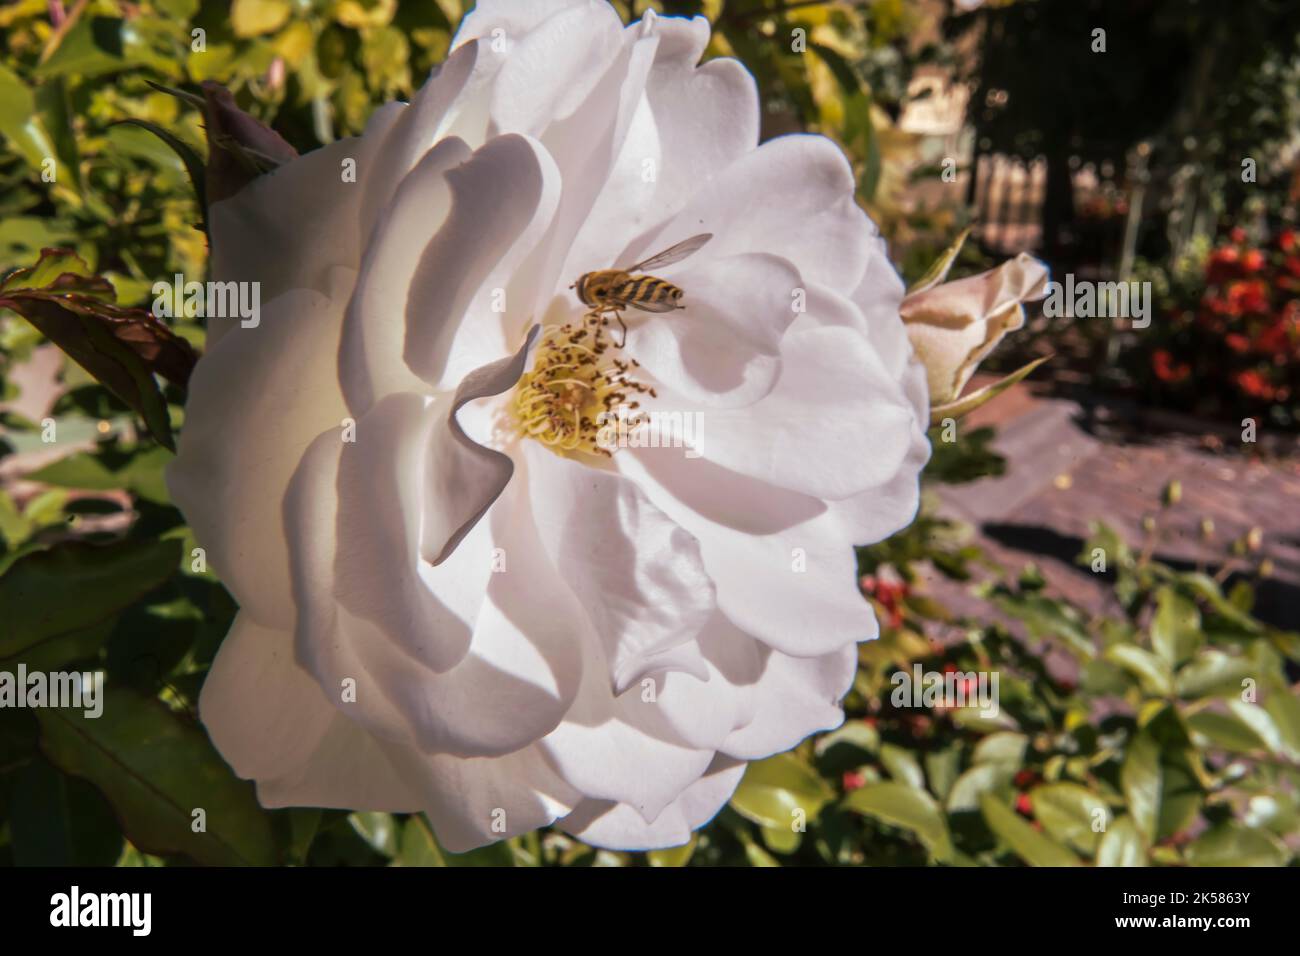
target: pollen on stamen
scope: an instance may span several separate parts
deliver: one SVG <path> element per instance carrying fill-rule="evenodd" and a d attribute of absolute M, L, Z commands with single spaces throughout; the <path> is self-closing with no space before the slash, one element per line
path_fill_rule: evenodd
<path fill-rule="evenodd" d="M 610 341 L 604 329 L 608 319 L 589 312 L 578 326 L 572 323 L 544 327 L 535 349 L 533 367 L 521 377 L 514 391 L 512 407 L 516 427 L 522 436 L 535 439 L 560 454 L 586 454 L 610 457 L 615 446 L 602 439 L 604 425 L 625 406 L 636 409 L 640 404 L 627 402 L 634 395 L 655 395 L 653 390 L 630 376 L 637 364 L 634 359 L 622 360 L 614 354 L 621 348 Z M 641 413 L 636 411 L 622 424 L 629 428 L 639 423 Z"/>

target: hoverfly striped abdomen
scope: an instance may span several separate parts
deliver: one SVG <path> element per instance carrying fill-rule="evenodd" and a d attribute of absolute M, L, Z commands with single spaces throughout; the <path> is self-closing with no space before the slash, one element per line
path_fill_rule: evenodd
<path fill-rule="evenodd" d="M 656 311 L 672 309 L 683 294 L 681 289 L 665 280 L 647 275 L 633 277 L 619 286 L 614 290 L 612 298 L 616 301 L 648 311 Z"/>

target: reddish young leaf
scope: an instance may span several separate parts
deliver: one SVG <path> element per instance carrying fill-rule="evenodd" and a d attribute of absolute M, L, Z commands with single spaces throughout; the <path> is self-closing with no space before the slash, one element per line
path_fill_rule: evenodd
<path fill-rule="evenodd" d="M 109 280 L 92 274 L 86 263 L 68 249 L 44 249 L 37 265 L 16 271 L 0 283 L 0 305 L 23 316 L 82 367 L 140 414 L 158 442 L 171 449 L 173 445 L 166 404 L 153 377 L 154 372 L 184 388 L 198 356 L 189 344 L 147 311 L 115 305 L 115 292 Z"/>

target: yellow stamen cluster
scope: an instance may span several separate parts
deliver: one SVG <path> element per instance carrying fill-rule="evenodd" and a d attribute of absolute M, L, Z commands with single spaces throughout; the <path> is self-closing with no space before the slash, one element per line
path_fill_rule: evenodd
<path fill-rule="evenodd" d="M 640 402 L 632 399 L 638 395 L 656 396 L 655 390 L 630 377 L 638 364 L 635 359 L 622 360 L 613 354 L 621 349 L 609 341 L 605 331 L 608 319 L 594 312 L 584 315 L 581 326 L 570 324 L 544 326 L 536 347 L 533 368 L 521 377 L 514 391 L 513 413 L 521 435 L 540 441 L 558 453 L 581 453 L 610 456 L 612 452 L 608 439 L 602 441 L 602 428 L 606 436 L 622 405 L 632 414 L 625 422 L 626 428 L 636 424 Z"/>

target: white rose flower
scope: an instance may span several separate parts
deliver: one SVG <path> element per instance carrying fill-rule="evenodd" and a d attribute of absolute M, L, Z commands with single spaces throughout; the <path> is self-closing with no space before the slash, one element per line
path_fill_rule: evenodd
<path fill-rule="evenodd" d="M 618 849 L 681 845 L 727 801 L 749 761 L 788 749 L 812 732 L 838 725 L 857 662 L 856 645 L 878 629 L 857 587 L 853 545 L 877 541 L 908 524 L 916 511 L 929 401 L 898 312 L 903 290 L 874 227 L 855 203 L 851 167 L 828 139 L 790 135 L 758 146 L 759 102 L 751 75 L 730 58 L 697 65 L 710 36 L 706 20 L 647 17 L 625 29 L 608 5 L 592 0 L 483 0 L 465 22 L 446 61 L 411 103 L 380 108 L 363 134 L 297 158 L 210 208 L 214 280 L 261 282 L 261 321 L 212 320 L 208 349 L 193 377 L 170 490 L 241 609 L 202 689 L 200 713 L 218 749 L 266 804 L 426 813 L 445 848 L 464 850 L 556 822 L 585 842 Z M 571 285 L 586 272 L 629 264 L 700 233 L 712 236 L 693 256 L 651 273 L 682 289 L 681 308 L 660 315 L 626 309 L 626 345 L 616 323 L 593 329 Z M 594 420 L 605 407 L 633 403 L 695 424 L 696 447 L 607 447 Z"/>

